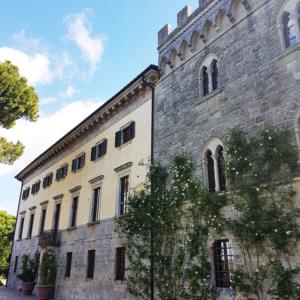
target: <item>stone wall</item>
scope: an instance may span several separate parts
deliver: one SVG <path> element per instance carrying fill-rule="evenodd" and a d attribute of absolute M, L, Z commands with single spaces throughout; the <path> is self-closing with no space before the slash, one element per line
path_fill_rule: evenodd
<path fill-rule="evenodd" d="M 80 226 L 73 230 L 69 230 L 62 231 L 60 246 L 56 248 L 57 258 L 57 272 L 55 292 L 55 299 L 62 300 L 80 300 L 87 299 L 115 300 L 124 299 L 125 300 L 136 299 L 126 292 L 126 282 L 114 281 L 115 273 L 115 248 L 121 246 L 117 235 L 113 230 L 113 219 L 106 219 L 97 224 Z M 16 276 L 20 271 L 22 255 L 30 253 L 32 258 L 37 248 L 38 238 L 36 237 L 30 240 L 15 241 L 12 262 L 17 254 L 19 257 L 18 273 L 13 273 L 13 265 L 10 271 L 9 282 L 9 288 L 19 289 L 20 283 Z M 86 279 L 87 259 L 87 254 L 88 250 L 96 250 L 94 277 L 93 279 Z M 69 278 L 65 278 L 66 256 L 66 252 L 72 252 L 72 259 L 71 274 Z M 39 249 L 41 252 L 45 249 Z"/>
<path fill-rule="evenodd" d="M 269 0 L 255 10 L 249 12 L 248 16 L 238 22 L 229 30 L 219 36 L 197 52 L 193 52 L 188 59 L 180 61 L 177 65 L 170 64 L 169 71 L 164 75 L 156 86 L 155 101 L 154 146 L 154 159 L 166 166 L 177 153 L 188 152 L 191 156 L 198 176 L 206 183 L 203 158 L 205 147 L 210 140 L 216 138 L 222 141 L 225 147 L 230 130 L 235 127 L 239 127 L 250 135 L 254 133 L 259 127 L 271 125 L 280 128 L 289 128 L 294 134 L 296 144 L 296 131 L 295 125 L 299 124 L 297 119 L 300 105 L 300 47 L 299 43 L 293 48 L 283 50 L 277 22 L 280 9 L 285 1 Z M 206 57 L 213 54 L 217 57 L 221 87 L 207 96 L 203 96 L 200 75 L 201 66 Z M 235 295 L 232 290 L 223 289 L 219 291 L 219 299 L 242 299 L 239 295 Z M 167 42 L 170 46 L 174 43 L 180 43 L 180 38 L 175 35 Z M 240 259 L 239 250 L 235 249 L 234 259 L 236 264 Z M 184 30 L 177 34 L 185 35 Z"/>

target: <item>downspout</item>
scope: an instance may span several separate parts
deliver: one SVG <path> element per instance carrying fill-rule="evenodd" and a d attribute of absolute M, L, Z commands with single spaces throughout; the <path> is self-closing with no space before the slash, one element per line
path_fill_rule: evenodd
<path fill-rule="evenodd" d="M 143 83 L 149 87 L 150 87 L 152 93 L 151 106 L 151 156 L 150 160 L 151 162 L 151 166 L 153 166 L 154 162 L 154 115 L 155 93 L 155 84 L 153 83 L 149 83 L 149 82 L 145 80 L 144 75 L 142 78 Z M 153 223 L 151 221 L 150 237 L 151 241 L 150 268 L 150 300 L 154 300 L 154 271 L 155 267 L 154 250 L 154 239 L 155 235 Z M 150 202 L 151 200 L 151 208 L 153 208 L 154 200 L 151 195 Z M 152 211 L 151 216 L 151 220 L 153 220 L 154 215 L 154 211 Z"/>
<path fill-rule="evenodd" d="M 7 278 L 6 285 L 6 288 L 8 284 L 10 271 L 12 263 L 12 255 L 15 239 L 16 234 L 16 230 L 18 218 L 20 205 L 22 192 L 23 186 L 23 182 L 22 180 L 21 188 L 19 196 L 19 200 L 18 205 L 16 218 L 15 222 L 15 226 L 13 238 L 13 241 L 10 253 L 9 262 L 9 266 Z"/>

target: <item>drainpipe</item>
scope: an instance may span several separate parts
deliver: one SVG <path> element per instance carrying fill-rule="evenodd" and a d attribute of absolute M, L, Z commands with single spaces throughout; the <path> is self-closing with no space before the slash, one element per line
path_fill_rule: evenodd
<path fill-rule="evenodd" d="M 152 222 L 151 221 L 150 237 L 151 241 L 150 270 L 150 300 L 154 300 L 154 271 L 155 267 L 154 250 L 154 242 L 155 232 L 154 227 Z M 153 83 L 148 83 L 143 76 L 142 80 L 144 84 L 148 86 L 151 90 L 152 94 L 151 107 L 151 166 L 153 165 L 154 161 L 154 130 L 154 112 L 155 90 L 155 84 Z M 151 208 L 153 208 L 154 202 L 154 200 L 151 195 L 150 202 L 151 200 Z M 152 221 L 155 213 L 152 209 L 151 218 Z"/>
<path fill-rule="evenodd" d="M 19 196 L 19 200 L 18 205 L 16 219 L 15 223 L 15 227 L 13 237 L 13 241 L 10 253 L 9 260 L 9 268 L 7 277 L 6 286 L 6 288 L 8 284 L 10 271 L 12 263 L 11 261 L 12 259 L 12 253 L 14 245 L 16 232 L 17 221 L 18 219 L 20 205 L 22 192 L 23 186 L 23 182 L 22 180 L 21 188 Z"/>

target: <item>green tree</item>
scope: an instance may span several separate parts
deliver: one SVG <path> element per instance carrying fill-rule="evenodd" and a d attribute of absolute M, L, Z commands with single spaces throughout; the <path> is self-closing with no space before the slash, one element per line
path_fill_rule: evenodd
<path fill-rule="evenodd" d="M 11 215 L 4 211 L 0 211 L 0 254 L 1 252 L 0 259 L 0 276 L 6 276 L 8 271 L 9 263 L 9 257 L 12 245 L 13 235 L 14 230 L 15 226 L 15 217 Z"/>
<path fill-rule="evenodd" d="M 15 124 L 16 120 L 23 118 L 32 121 L 36 121 L 38 116 L 38 97 L 33 87 L 28 85 L 26 78 L 20 76 L 18 68 L 9 61 L 6 61 L 0 64 L 0 126 L 6 129 L 12 128 Z M 4 137 L 0 138 L 0 163 L 9 164 L 13 164 L 15 160 L 21 156 L 24 150 L 24 146 L 19 142 L 15 143 L 8 142 Z"/>

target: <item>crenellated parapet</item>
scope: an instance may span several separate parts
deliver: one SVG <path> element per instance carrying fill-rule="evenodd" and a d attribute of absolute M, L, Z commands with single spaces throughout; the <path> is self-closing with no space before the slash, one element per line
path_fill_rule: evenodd
<path fill-rule="evenodd" d="M 199 7 L 193 12 L 191 6 L 185 6 L 177 15 L 177 26 L 173 31 L 169 24 L 165 25 L 158 33 L 158 42 L 159 66 L 163 74 L 171 70 L 193 54 L 198 51 L 223 32 L 235 24 L 240 19 L 248 14 L 253 9 L 254 5 L 257 0 L 199 0 Z"/>

